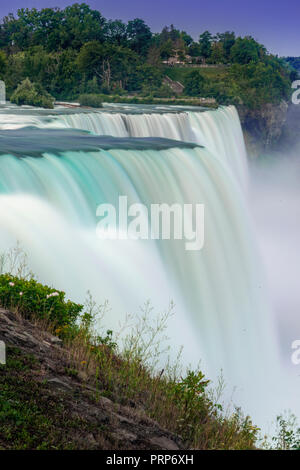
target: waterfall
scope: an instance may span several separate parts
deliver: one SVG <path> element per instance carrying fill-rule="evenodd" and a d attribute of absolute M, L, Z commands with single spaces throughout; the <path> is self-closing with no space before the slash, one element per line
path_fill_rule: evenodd
<path fill-rule="evenodd" d="M 201 358 L 203 368 L 211 378 L 216 379 L 222 368 L 227 384 L 239 387 L 238 400 L 261 421 L 273 414 L 274 403 L 266 402 L 265 370 L 276 356 L 268 310 L 262 295 L 263 282 L 242 187 L 246 179 L 246 155 L 239 121 L 235 108 L 229 107 L 214 111 L 199 112 L 188 110 L 182 112 L 154 113 L 113 111 L 72 113 L 40 113 L 13 114 L 13 110 L 0 115 L 0 252 L 19 240 L 28 253 L 32 269 L 40 280 L 66 291 L 72 300 L 82 302 L 86 291 L 90 290 L 99 303 L 109 299 L 111 310 L 105 323 L 114 330 L 127 312 L 137 312 L 148 297 L 158 311 L 164 309 L 172 298 L 177 307 L 168 332 L 173 345 L 184 345 L 186 363 L 197 364 Z M 205 247 L 199 252 L 185 252 L 183 240 L 99 240 L 96 236 L 96 208 L 102 202 L 116 205 L 120 195 L 126 195 L 130 204 L 139 202 L 148 207 L 153 203 L 205 204 Z M 89 134 L 69 129 L 86 129 Z"/>
<path fill-rule="evenodd" d="M 84 110 L 67 110 L 63 108 L 59 108 L 55 111 L 48 113 L 44 110 L 17 109 L 13 107 L 8 107 L 5 113 L 5 119 L 0 119 L 0 130 L 15 129 L 31 126 L 42 128 L 68 128 L 85 130 L 93 134 L 120 137 L 157 137 L 197 143 L 203 145 L 230 169 L 243 187 L 247 187 L 247 156 L 239 118 L 234 106 L 221 107 L 217 110 L 194 111 L 186 107 L 173 107 L 161 108 L 157 106 L 134 107 L 118 105 L 110 108 L 106 107 L 101 110 L 90 111 Z"/>
<path fill-rule="evenodd" d="M 125 121 L 123 117 L 120 113 L 115 114 L 105 113 L 79 113 L 74 114 L 70 114 L 64 115 L 59 116 L 58 122 L 66 127 L 81 129 L 86 130 L 92 133 L 99 135 L 109 135 L 117 137 L 128 137 L 131 135 L 127 132 Z"/>
<path fill-rule="evenodd" d="M 73 128 L 83 129 L 98 135 L 109 135 L 119 137 L 159 137 L 198 143 L 203 145 L 211 151 L 215 157 L 227 163 L 229 168 L 233 171 L 243 186 L 247 183 L 247 159 L 243 136 L 238 115 L 234 106 L 222 107 L 217 111 L 213 110 L 203 112 L 195 112 L 191 111 L 167 113 L 141 112 L 137 114 L 115 112 L 114 114 L 104 112 L 61 115 L 58 119 L 60 125 Z"/>

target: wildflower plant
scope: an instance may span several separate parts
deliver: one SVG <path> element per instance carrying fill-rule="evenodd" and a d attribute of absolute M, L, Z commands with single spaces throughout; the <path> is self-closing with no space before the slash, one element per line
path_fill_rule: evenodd
<path fill-rule="evenodd" d="M 74 326 L 84 306 L 65 299 L 65 293 L 39 283 L 33 279 L 28 280 L 15 277 L 9 274 L 2 274 L 0 277 L 0 303 L 5 308 L 14 309 L 24 317 L 30 319 L 34 318 L 45 319 L 55 327 L 60 328 Z"/>

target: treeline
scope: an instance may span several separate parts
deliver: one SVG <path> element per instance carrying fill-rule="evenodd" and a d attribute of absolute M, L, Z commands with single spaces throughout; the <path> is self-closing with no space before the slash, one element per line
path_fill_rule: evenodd
<path fill-rule="evenodd" d="M 189 34 L 174 27 L 164 27 L 160 33 L 153 33 L 145 22 L 138 18 L 126 23 L 120 20 L 106 20 L 99 11 L 91 9 L 86 3 L 76 4 L 62 9 L 56 8 L 34 9 L 19 9 L 16 17 L 10 14 L 2 20 L 0 27 L 0 75 L 6 82 L 9 96 L 21 82 L 27 78 L 43 87 L 49 93 L 57 99 L 73 99 L 82 94 L 113 94 L 117 95 L 138 93 L 145 96 L 169 97 L 174 95 L 173 91 L 162 81 L 168 70 L 165 63 L 172 57 L 177 57 L 179 61 L 194 64 L 204 63 L 230 65 L 230 74 L 225 74 L 223 79 L 214 84 L 212 79 L 204 78 L 199 70 L 192 71 L 184 76 L 185 93 L 190 96 L 205 95 L 217 98 L 219 102 L 233 101 L 244 102 L 254 95 L 256 88 L 262 86 L 258 99 L 261 103 L 270 101 L 274 102 L 287 97 L 290 88 L 289 73 L 283 61 L 269 54 L 263 46 L 250 37 L 236 37 L 233 32 L 218 33 L 215 37 L 208 31 L 203 32 L 196 41 Z"/>

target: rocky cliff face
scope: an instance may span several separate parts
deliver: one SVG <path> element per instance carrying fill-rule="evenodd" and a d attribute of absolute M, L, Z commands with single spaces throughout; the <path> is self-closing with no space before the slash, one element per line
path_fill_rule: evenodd
<path fill-rule="evenodd" d="M 242 105 L 237 107 L 243 130 L 248 153 L 252 157 L 256 157 L 267 150 L 274 148 L 281 139 L 283 131 L 287 118 L 288 109 L 289 107 L 287 102 L 283 101 L 279 105 L 271 104 L 267 104 L 260 109 L 250 109 Z"/>
<path fill-rule="evenodd" d="M 278 149 L 280 152 L 285 151 L 293 152 L 296 148 L 299 149 L 300 141 L 300 105 L 290 104 L 288 108 L 287 115 L 285 122 L 283 126 L 281 136 L 278 142 Z"/>

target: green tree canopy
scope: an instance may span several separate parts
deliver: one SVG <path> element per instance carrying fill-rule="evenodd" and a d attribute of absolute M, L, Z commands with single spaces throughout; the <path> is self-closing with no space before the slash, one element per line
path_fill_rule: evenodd
<path fill-rule="evenodd" d="M 266 51 L 264 47 L 258 43 L 251 37 L 243 37 L 245 38 L 238 37 L 231 49 L 230 57 L 232 62 L 240 64 L 247 64 L 251 62 L 257 62 L 265 55 Z"/>
<path fill-rule="evenodd" d="M 150 46 L 151 45 L 152 35 L 151 31 L 148 25 L 141 19 L 137 18 L 128 22 L 127 29 L 127 33 L 130 47 L 137 53 L 143 56 L 146 56 Z"/>
<path fill-rule="evenodd" d="M 236 38 L 234 32 L 227 31 L 223 33 L 217 33 L 216 38 L 217 41 L 222 44 L 226 60 L 229 61 L 232 47 L 235 43 Z"/>
<path fill-rule="evenodd" d="M 202 94 L 204 90 L 204 82 L 205 82 L 204 78 L 200 72 L 199 70 L 193 70 L 187 74 L 184 81 L 185 90 L 184 90 L 186 95 L 191 96 L 198 96 Z"/>
<path fill-rule="evenodd" d="M 118 86 L 125 87 L 129 79 L 129 76 L 140 63 L 139 56 L 129 48 L 115 45 L 100 44 L 98 41 L 93 41 L 85 44 L 81 49 L 78 55 L 76 63 L 79 71 L 85 75 L 87 79 L 92 79 L 96 76 L 100 83 L 107 88 L 111 88 L 115 82 L 119 82 Z"/>
<path fill-rule="evenodd" d="M 205 32 L 201 34 L 199 38 L 200 50 L 201 55 L 206 59 L 210 57 L 211 53 L 211 49 L 213 37 L 211 33 L 209 31 L 205 31 Z"/>

